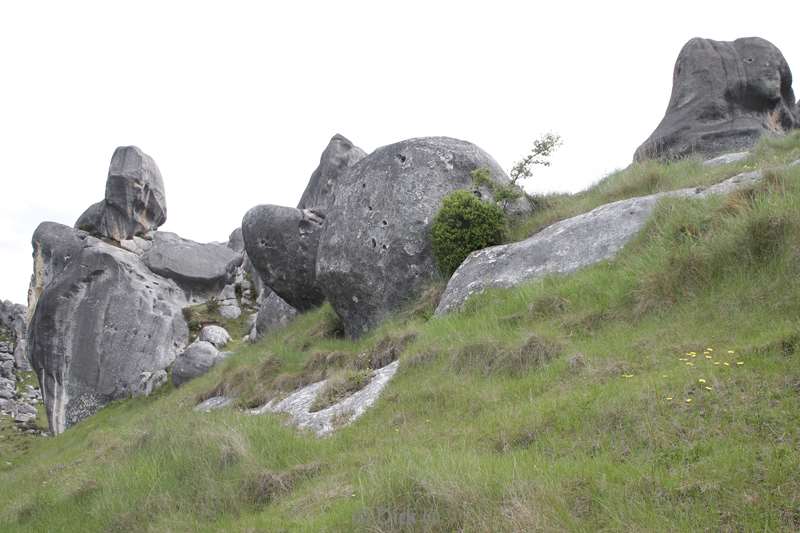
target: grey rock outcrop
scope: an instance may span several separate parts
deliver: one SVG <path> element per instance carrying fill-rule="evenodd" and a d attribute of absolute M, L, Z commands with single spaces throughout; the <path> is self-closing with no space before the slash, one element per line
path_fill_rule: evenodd
<path fill-rule="evenodd" d="M 259 308 L 257 315 L 249 336 L 249 340 L 253 342 L 270 332 L 286 325 L 297 315 L 298 311 L 283 300 L 273 291 L 260 299 Z"/>
<path fill-rule="evenodd" d="M 15 304 L 9 301 L 0 301 L 0 326 L 4 325 L 11 333 L 14 338 L 8 339 L 11 343 L 9 348 L 14 357 L 14 365 L 21 370 L 30 370 L 30 366 L 27 354 L 27 311 L 26 307 L 19 304 Z"/>
<path fill-rule="evenodd" d="M 349 168 L 365 157 L 366 153 L 340 134 L 336 134 L 331 139 L 328 145 L 321 155 L 319 165 L 312 175 L 298 205 L 298 209 L 313 209 L 324 214 L 332 203 L 335 189 L 340 176 Z"/>
<path fill-rule="evenodd" d="M 272 205 L 261 205 L 253 208 L 247 212 L 242 221 L 242 231 L 247 255 L 266 285 L 292 306 L 302 311 L 308 310 L 318 306 L 324 301 L 324 294 L 317 284 L 315 267 L 319 240 L 325 219 L 312 210 L 304 210 Z"/>
<path fill-rule="evenodd" d="M 142 373 L 162 370 L 172 363 L 187 341 L 188 330 L 181 311 L 186 302 L 183 293 L 176 284 L 149 271 L 137 255 L 76 230 L 50 223 L 43 223 L 34 234 L 34 277 L 32 284 L 35 303 L 28 331 L 30 360 L 39 379 L 52 433 L 59 433 L 97 410 L 110 401 L 135 394 Z M 62 253 L 55 253 L 58 245 L 63 245 Z M 58 236 L 65 237 L 64 241 L 52 242 Z"/>
<path fill-rule="evenodd" d="M 189 381 L 206 373 L 215 365 L 226 357 L 227 353 L 223 352 L 219 352 L 215 346 L 209 342 L 203 341 L 196 341 L 189 346 L 185 351 L 176 358 L 175 363 L 172 369 L 172 381 L 175 386 L 180 386 Z"/>
<path fill-rule="evenodd" d="M 764 178 L 761 171 L 740 174 L 707 188 L 689 188 L 622 200 L 601 206 L 589 212 L 555 223 L 527 239 L 519 242 L 487 248 L 470 254 L 452 276 L 436 310 L 438 316 L 458 309 L 473 295 L 490 288 L 508 288 L 552 274 L 566 274 L 613 257 L 644 227 L 659 201 L 667 197 L 701 198 L 711 195 L 727 194 L 739 189 L 752 186 Z"/>
<path fill-rule="evenodd" d="M 763 134 L 780 133 L 800 126 L 800 117 L 797 113 L 792 86 L 792 76 L 788 64 L 778 48 L 762 38 L 744 38 L 729 42 L 695 38 L 686 43 L 679 55 L 674 68 L 672 93 L 665 116 L 654 132 L 636 151 L 634 159 L 676 159 L 697 153 L 707 156 L 749 149 Z"/>
<path fill-rule="evenodd" d="M 160 231 L 153 234 L 152 244 L 142 256 L 142 261 L 152 272 L 175 281 L 187 294 L 189 298 L 215 295 L 229 280 L 235 263 L 242 258 L 226 245 L 215 243 L 199 243 L 182 238 L 173 233 Z"/>
<path fill-rule="evenodd" d="M 347 334 L 352 337 L 360 336 L 390 313 L 416 297 L 418 292 L 434 278 L 436 270 L 430 242 L 430 227 L 444 197 L 457 189 L 473 189 L 472 170 L 485 167 L 497 183 L 508 184 L 509 180 L 502 168 L 485 152 L 470 142 L 442 137 L 408 140 L 380 148 L 360 161 L 340 178 L 335 190 L 334 201 L 327 214 L 317 255 L 317 282 L 344 323 Z M 479 192 L 488 197 L 491 193 L 485 189 Z"/>
<path fill-rule="evenodd" d="M 135 146 L 117 147 L 112 157 L 106 183 L 105 197 L 102 201 L 92 205 L 80 216 L 75 226 L 94 235 L 109 238 L 119 242 L 155 230 L 165 222 L 167 214 L 163 182 L 160 172 L 153 159 Z"/>

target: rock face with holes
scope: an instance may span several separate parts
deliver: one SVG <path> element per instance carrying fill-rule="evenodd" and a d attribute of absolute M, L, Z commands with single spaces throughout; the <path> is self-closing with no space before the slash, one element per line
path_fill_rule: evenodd
<path fill-rule="evenodd" d="M 659 201 L 668 197 L 700 198 L 710 195 L 728 194 L 742 188 L 751 187 L 763 179 L 761 170 L 740 174 L 707 188 L 689 188 L 622 200 L 601 206 L 589 212 L 555 223 L 529 238 L 519 242 L 487 248 L 470 254 L 452 276 L 436 310 L 436 314 L 440 315 L 459 309 L 472 295 L 480 293 L 489 288 L 508 288 L 549 275 L 570 273 L 585 267 L 613 257 L 642 230 Z"/>
<path fill-rule="evenodd" d="M 778 48 L 762 38 L 744 38 L 729 42 L 698 38 L 693 38 L 682 48 L 674 68 L 672 93 L 665 116 L 654 132 L 635 152 L 634 160 L 680 158 L 696 153 L 706 156 L 749 149 L 764 134 L 781 133 L 800 126 L 792 88 L 792 76 L 788 64 Z"/>
<path fill-rule="evenodd" d="M 332 203 L 336 185 L 342 173 L 366 156 L 365 152 L 341 135 L 335 134 L 321 156 L 319 165 L 312 175 L 298 205 L 298 209 L 313 209 L 319 212 L 324 213 Z"/>
<path fill-rule="evenodd" d="M 32 282 L 32 316 L 28 330 L 28 345 L 30 360 L 39 379 L 52 433 L 59 433 L 111 401 L 138 393 L 143 373 L 155 373 L 169 366 L 186 343 L 189 333 L 180 309 L 186 304 L 183 292 L 174 282 L 151 272 L 136 254 L 93 237 L 86 233 L 53 223 L 43 223 L 34 234 L 34 274 Z"/>
<path fill-rule="evenodd" d="M 316 281 L 315 265 L 319 239 L 325 218 L 311 209 L 300 209 L 271 205 L 260 205 L 249 210 L 242 220 L 242 232 L 248 257 L 260 274 L 265 284 L 292 306 L 302 311 L 314 308 L 323 302 L 324 296 Z"/>
<path fill-rule="evenodd" d="M 79 218 L 74 227 L 98 236 L 120 241 L 128 240 L 156 229 L 166 221 L 167 212 L 163 181 L 160 172 L 153 159 L 135 146 L 117 147 L 112 157 L 108 174 L 104 200 L 89 207 Z"/>
<path fill-rule="evenodd" d="M 230 279 L 237 262 L 241 261 L 241 256 L 225 244 L 211 243 L 199 243 L 182 238 L 173 233 L 159 231 L 153 233 L 151 246 L 142 254 L 142 260 L 151 271 L 159 275 L 173 280 L 186 292 L 190 299 L 197 297 L 204 299 L 219 292 Z"/>
<path fill-rule="evenodd" d="M 312 175 L 297 209 L 273 205 L 260 205 L 253 208 L 244 216 L 242 224 L 242 235 L 247 256 L 266 286 L 270 288 L 284 301 L 298 310 L 303 311 L 319 306 L 324 300 L 324 296 L 316 281 L 316 257 L 321 231 L 325 222 L 325 213 L 332 203 L 337 185 L 342 174 L 353 165 L 364 157 L 365 153 L 338 133 L 330 141 L 320 159 L 319 165 Z"/>
<path fill-rule="evenodd" d="M 436 269 L 430 242 L 430 227 L 444 196 L 456 190 L 473 188 L 471 172 L 479 168 L 488 168 L 495 183 L 506 184 L 510 182 L 504 171 L 487 153 L 471 143 L 443 137 L 408 140 L 381 148 L 360 161 L 340 178 L 335 190 L 333 203 L 327 214 L 317 256 L 317 280 L 325 295 L 344 322 L 347 334 L 352 337 L 360 336 L 390 313 L 416 297 L 421 289 L 435 277 Z M 518 210 L 530 209 L 524 199 Z M 489 195 L 489 190 L 481 190 L 480 194 Z"/>

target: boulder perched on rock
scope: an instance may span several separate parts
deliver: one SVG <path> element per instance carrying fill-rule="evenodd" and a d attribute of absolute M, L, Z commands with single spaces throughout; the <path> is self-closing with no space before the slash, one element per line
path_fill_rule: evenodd
<path fill-rule="evenodd" d="M 458 189 L 472 189 L 474 185 L 471 172 L 480 168 L 488 169 L 492 180 L 499 184 L 508 185 L 509 180 L 502 168 L 485 152 L 471 143 L 449 138 L 437 137 L 408 140 L 381 148 L 360 161 L 340 178 L 335 190 L 334 201 L 327 214 L 317 255 L 317 282 L 344 323 L 347 334 L 353 337 L 361 335 L 390 313 L 416 297 L 419 291 L 435 277 L 436 268 L 431 249 L 430 230 L 433 219 L 441 206 L 444 196 Z M 491 195 L 489 190 L 481 190 L 482 195 Z"/>
<path fill-rule="evenodd" d="M 28 331 L 30 360 L 39 379 L 52 433 L 59 433 L 113 400 L 135 394 L 142 372 L 155 372 L 169 366 L 188 340 L 188 330 L 181 311 L 186 302 L 182 290 L 172 281 L 158 276 L 149 271 L 137 255 L 75 230 L 45 222 L 34 234 L 34 274 L 32 285 L 37 296 Z M 64 246 L 68 259 L 52 253 L 59 244 Z M 59 234 L 66 239 L 56 244 L 51 240 Z"/>
<path fill-rule="evenodd" d="M 153 234 L 152 244 L 142 256 L 143 262 L 152 272 L 175 281 L 187 294 L 191 298 L 198 295 L 214 295 L 227 283 L 235 261 L 241 261 L 241 256 L 224 244 L 212 243 L 198 243 L 180 237 L 174 233 L 158 231 Z"/>
<path fill-rule="evenodd" d="M 79 218 L 75 226 L 94 235 L 120 241 L 155 230 L 166 221 L 167 212 L 163 181 L 160 172 L 153 159 L 135 146 L 118 147 L 113 154 L 108 174 L 104 200 L 89 207 Z"/>
<path fill-rule="evenodd" d="M 247 254 L 266 285 L 292 306 L 302 311 L 311 309 L 320 305 L 324 300 L 324 296 L 317 284 L 315 268 L 318 244 L 324 222 L 324 218 L 311 210 L 304 210 L 272 205 L 261 205 L 253 208 L 247 212 L 242 221 L 242 230 Z"/>
<path fill-rule="evenodd" d="M 206 373 L 216 364 L 225 358 L 227 354 L 223 352 L 219 352 L 215 346 L 209 342 L 200 340 L 193 343 L 181 354 L 176 359 L 172 371 L 172 381 L 175 386 L 180 386 L 188 381 Z"/>
<path fill-rule="evenodd" d="M 262 337 L 271 331 L 286 325 L 297 315 L 298 311 L 282 299 L 275 293 L 270 291 L 267 295 L 259 298 L 259 309 L 254 323 L 249 336 L 249 340 L 253 342 Z"/>
<path fill-rule="evenodd" d="M 5 326 L 14 338 L 8 339 L 11 342 L 9 348 L 14 357 L 14 364 L 18 369 L 25 370 L 31 370 L 27 356 L 27 310 L 25 306 L 7 301 L 0 301 L 0 326 Z"/>
<path fill-rule="evenodd" d="M 340 134 L 336 134 L 331 139 L 328 145 L 321 155 L 319 165 L 312 175 L 298 205 L 298 209 L 313 209 L 319 212 L 324 213 L 332 203 L 334 190 L 341 174 L 365 157 L 366 153 Z"/>
<path fill-rule="evenodd" d="M 762 38 L 744 38 L 729 42 L 695 38 L 687 43 L 680 52 L 674 68 L 672 93 L 666 113 L 660 124 L 647 140 L 637 150 L 633 159 L 676 159 L 697 153 L 706 156 L 749 149 L 763 134 L 780 133 L 800 126 L 792 88 L 792 76 L 788 64 L 778 48 Z"/>
<path fill-rule="evenodd" d="M 701 198 L 706 196 L 728 194 L 739 189 L 752 187 L 764 178 L 761 170 L 740 174 L 707 188 L 689 188 L 622 200 L 601 206 L 589 212 L 555 223 L 523 241 L 479 250 L 469 255 L 452 276 L 440 300 L 435 314 L 440 315 L 459 309 L 473 294 L 478 294 L 488 288 L 508 288 L 552 274 L 566 274 L 613 257 L 634 237 L 642 230 L 659 201 L 667 197 Z"/>

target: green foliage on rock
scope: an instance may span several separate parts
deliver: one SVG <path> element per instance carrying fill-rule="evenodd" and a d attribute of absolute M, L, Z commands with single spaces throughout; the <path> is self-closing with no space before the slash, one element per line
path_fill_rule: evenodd
<path fill-rule="evenodd" d="M 470 253 L 483 248 L 501 243 L 503 239 L 505 223 L 504 213 L 498 205 L 482 201 L 469 191 L 456 191 L 445 197 L 442 207 L 435 217 L 431 232 L 432 248 L 440 273 L 450 276 Z"/>

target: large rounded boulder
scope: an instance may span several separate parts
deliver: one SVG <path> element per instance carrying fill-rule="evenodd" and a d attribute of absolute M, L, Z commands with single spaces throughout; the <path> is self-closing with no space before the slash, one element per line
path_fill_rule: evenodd
<path fill-rule="evenodd" d="M 188 339 L 188 328 L 180 310 L 186 304 L 182 290 L 172 281 L 153 274 L 135 254 L 64 226 L 49 223 L 36 231 L 34 238 L 35 262 L 34 282 L 38 295 L 28 329 L 29 355 L 40 384 L 52 433 L 59 433 L 111 401 L 136 394 L 143 373 L 160 371 L 171 364 Z M 36 264 L 48 265 L 44 258 L 53 255 L 55 235 L 67 236 L 73 232 L 69 241 L 80 243 L 79 247 L 68 246 L 69 257 L 57 272 L 51 259 L 48 276 L 43 276 Z"/>
<path fill-rule="evenodd" d="M 105 197 L 102 201 L 92 205 L 79 217 L 75 227 L 101 237 L 112 239 L 118 242 L 130 239 L 137 235 L 143 235 L 158 228 L 166 221 L 167 213 L 163 180 L 155 161 L 137 147 L 133 146 L 117 147 L 112 157 L 106 183 Z"/>
<path fill-rule="evenodd" d="M 303 311 L 311 309 L 321 304 L 325 297 L 316 282 L 315 264 L 319 239 L 324 222 L 324 218 L 311 210 L 304 210 L 272 205 L 262 205 L 252 208 L 244 217 L 242 223 L 242 232 L 248 257 L 259 273 L 265 284 L 293 307 Z"/>
<path fill-rule="evenodd" d="M 696 153 L 705 157 L 750 149 L 763 134 L 778 134 L 800 126 L 792 86 L 792 74 L 786 61 L 778 48 L 766 40 L 753 37 L 728 42 L 695 38 L 686 43 L 679 55 L 674 68 L 672 93 L 665 116 L 654 132 L 636 151 L 634 159 L 674 159 L 689 156 Z"/>
<path fill-rule="evenodd" d="M 422 288 L 436 277 L 436 268 L 431 249 L 430 232 L 432 221 L 446 195 L 456 190 L 474 188 L 471 172 L 481 168 L 489 169 L 492 181 L 507 186 L 509 180 L 502 168 L 485 152 L 471 143 L 450 138 L 434 137 L 407 140 L 378 149 L 358 163 L 341 177 L 335 189 L 333 203 L 327 214 L 317 255 L 317 282 L 337 313 L 343 320 L 347 334 L 353 338 L 361 335 L 389 314 L 417 296 Z M 485 189 L 480 192 L 485 196 L 491 193 Z"/>

